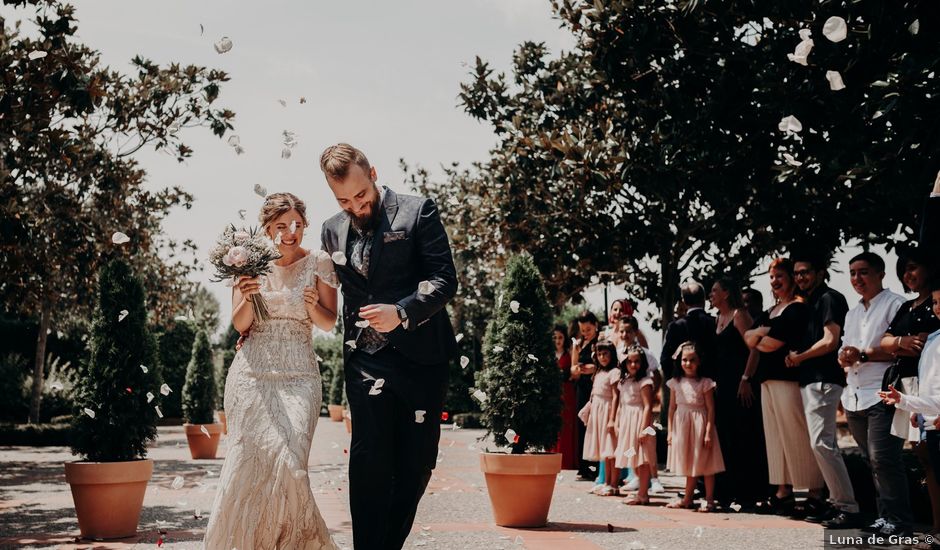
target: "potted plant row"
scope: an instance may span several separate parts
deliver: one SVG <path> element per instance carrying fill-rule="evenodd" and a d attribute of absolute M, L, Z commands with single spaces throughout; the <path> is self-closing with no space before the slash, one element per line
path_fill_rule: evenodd
<path fill-rule="evenodd" d="M 223 424 L 214 422 L 214 405 L 216 401 L 216 385 L 212 360 L 212 352 L 207 332 L 201 329 L 197 334 L 193 349 L 192 356 L 187 368 L 185 383 L 182 390 L 183 402 L 184 429 L 193 459 L 215 459 L 223 428 Z"/>

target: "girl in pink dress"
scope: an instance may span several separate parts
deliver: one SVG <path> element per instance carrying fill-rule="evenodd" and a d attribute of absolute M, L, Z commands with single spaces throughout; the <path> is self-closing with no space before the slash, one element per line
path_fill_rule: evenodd
<path fill-rule="evenodd" d="M 668 508 L 693 508 L 692 496 L 695 489 L 697 477 L 703 476 L 706 492 L 706 506 L 699 510 L 709 512 L 717 510 L 714 500 L 714 475 L 725 470 L 714 423 L 715 411 L 713 391 L 716 385 L 712 379 L 698 376 L 701 357 L 695 344 L 689 341 L 679 346 L 681 353 L 680 368 L 676 369 L 674 377 L 666 383 L 674 396 L 669 405 L 669 425 L 667 467 L 674 473 L 687 476 L 684 499 L 668 504 Z"/>
<path fill-rule="evenodd" d="M 627 349 L 620 365 L 621 374 L 613 402 L 614 416 L 617 422 L 617 433 L 615 453 L 615 465 L 617 469 L 630 467 L 635 470 L 639 479 L 638 493 L 634 496 L 625 498 L 623 502 L 629 505 L 649 505 L 648 488 L 651 473 L 656 465 L 655 431 L 652 424 L 653 380 L 648 374 L 649 365 L 645 351 L 636 344 Z"/>
<path fill-rule="evenodd" d="M 595 492 L 603 497 L 617 494 L 618 472 L 614 465 L 616 438 L 614 410 L 611 405 L 620 379 L 620 371 L 617 367 L 617 355 L 615 346 L 607 341 L 599 341 L 595 347 L 595 363 L 597 367 L 593 380 L 591 399 L 578 415 L 587 426 L 583 449 L 583 459 L 590 461 L 604 461 L 606 478 L 605 484 Z"/>

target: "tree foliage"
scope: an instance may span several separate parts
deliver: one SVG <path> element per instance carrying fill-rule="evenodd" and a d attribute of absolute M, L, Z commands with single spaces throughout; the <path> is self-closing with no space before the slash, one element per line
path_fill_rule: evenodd
<path fill-rule="evenodd" d="M 101 270 L 92 324 L 91 357 L 86 374 L 78 379 L 76 410 L 73 421 L 73 452 L 90 461 L 127 461 L 146 457 L 147 444 L 155 440 L 158 400 L 149 403 L 147 393 L 158 396 L 161 383 L 158 369 L 148 367 L 156 364 L 156 341 L 148 329 L 144 286 L 125 261 L 113 260 Z"/>
<path fill-rule="evenodd" d="M 544 277 L 551 301 L 558 306 L 596 281 L 624 282 L 637 297 L 659 304 L 663 321 L 670 321 L 678 283 L 683 277 L 727 273 L 743 280 L 749 278 L 767 255 L 809 243 L 830 253 L 849 241 L 890 245 L 913 234 L 914 216 L 937 169 L 940 134 L 933 123 L 940 109 L 940 27 L 937 10 L 930 0 L 885 3 L 875 0 L 846 1 L 718 2 L 667 0 L 554 0 L 555 15 L 578 40 L 575 49 L 552 57 L 543 44 L 525 42 L 514 53 L 511 75 L 497 74 L 480 58 L 459 94 L 468 115 L 491 124 L 498 141 L 488 160 L 468 168 L 448 167 L 443 182 L 435 182 L 419 169 L 410 175 L 413 184 L 436 199 L 451 229 L 457 256 L 466 258 L 478 287 L 497 282 L 507 253 L 529 251 Z M 787 59 L 800 41 L 799 30 L 808 28 L 815 43 L 806 67 Z M 823 36 L 824 24 L 833 15 L 848 21 L 848 38 L 836 43 Z M 799 133 L 780 131 L 780 120 L 792 114 L 803 123 Z M 825 72 L 839 71 L 847 87 L 831 90 Z"/>
<path fill-rule="evenodd" d="M 554 354 L 552 342 L 553 316 L 541 276 L 529 254 L 511 257 L 506 269 L 506 275 L 499 289 L 498 305 L 487 329 L 484 344 L 484 368 L 479 374 L 479 387 L 487 396 L 483 409 L 483 422 L 498 445 L 510 445 L 514 454 L 530 451 L 543 451 L 556 444 L 561 424 L 561 377 Z M 517 441 L 507 441 L 506 433 L 510 428 L 519 436 Z"/>
<path fill-rule="evenodd" d="M 168 384 L 172 391 L 168 396 L 164 397 L 162 410 L 166 417 L 178 418 L 183 416 L 182 399 L 182 389 L 186 380 L 188 366 L 193 354 L 193 350 L 198 328 L 193 322 L 180 320 L 173 322 L 158 334 L 159 369 L 164 382 Z"/>
<path fill-rule="evenodd" d="M 196 335 L 191 357 L 186 370 L 186 378 L 182 390 L 182 404 L 184 421 L 191 424 L 212 424 L 216 401 L 216 390 L 215 371 L 212 358 L 212 351 L 208 336 L 205 330 L 199 330 Z"/>

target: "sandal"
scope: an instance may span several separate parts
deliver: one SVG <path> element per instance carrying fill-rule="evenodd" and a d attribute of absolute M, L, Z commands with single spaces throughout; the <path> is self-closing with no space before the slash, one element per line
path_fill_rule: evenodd
<path fill-rule="evenodd" d="M 676 509 L 690 509 L 694 508 L 694 502 L 686 502 L 681 500 L 677 500 L 666 504 L 665 508 Z"/>
<path fill-rule="evenodd" d="M 795 503 L 795 497 L 791 494 L 785 497 L 780 498 L 775 495 L 771 496 L 765 501 L 760 501 L 755 505 L 756 513 L 770 515 L 788 515 L 792 510 Z"/>
<path fill-rule="evenodd" d="M 625 498 L 622 500 L 622 504 L 634 506 L 633 505 L 645 506 L 650 504 L 649 498 L 645 499 L 641 499 L 636 496 L 632 497 Z"/>

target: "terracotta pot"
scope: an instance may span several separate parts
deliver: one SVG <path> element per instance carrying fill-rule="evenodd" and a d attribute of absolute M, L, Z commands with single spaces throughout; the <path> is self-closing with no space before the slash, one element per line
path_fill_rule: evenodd
<path fill-rule="evenodd" d="M 227 428 L 226 415 L 224 411 L 220 410 L 217 413 L 219 423 L 221 423 L 222 427 L 222 433 L 227 435 Z"/>
<path fill-rule="evenodd" d="M 66 480 L 70 485 L 81 534 L 83 538 L 94 539 L 110 539 L 130 537 L 136 534 L 147 484 L 153 472 L 153 461 L 149 459 L 131 461 L 115 462 L 65 462 Z"/>
<path fill-rule="evenodd" d="M 187 438 L 192 458 L 195 459 L 212 459 L 216 458 L 216 454 L 222 431 L 222 424 L 215 423 L 213 424 L 184 424 L 185 431 Z M 208 438 L 200 429 L 204 426 L 209 434 Z"/>
<path fill-rule="evenodd" d="M 350 435 L 352 432 L 352 424 L 351 415 L 348 410 L 344 410 L 343 415 L 343 419 L 347 431 Z"/>
<path fill-rule="evenodd" d="M 337 405 L 329 404 L 328 408 L 330 419 L 335 422 L 339 422 L 343 420 L 343 415 L 344 407 L 341 405 Z"/>
<path fill-rule="evenodd" d="M 546 525 L 557 475 L 561 469 L 562 454 L 558 453 L 546 454 L 522 454 L 516 455 L 496 453 L 481 453 L 480 458 L 481 469 L 484 473 L 493 510 L 495 523 L 500 526 L 513 527 L 540 527 Z"/>

